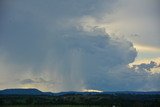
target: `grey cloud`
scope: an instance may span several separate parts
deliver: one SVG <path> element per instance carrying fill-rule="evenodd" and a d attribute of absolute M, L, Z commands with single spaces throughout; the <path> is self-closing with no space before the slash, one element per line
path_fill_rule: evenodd
<path fill-rule="evenodd" d="M 141 65 L 133 65 L 133 68 L 136 69 L 148 70 L 149 71 L 153 68 L 159 67 L 159 66 L 156 62 L 152 61 L 151 62 L 147 64 L 145 63 L 139 64 Z"/>
<path fill-rule="evenodd" d="M 23 85 L 28 84 L 55 84 L 52 80 L 48 81 L 47 81 L 42 78 L 38 77 L 39 78 L 28 79 L 24 79 L 20 81 L 20 84 L 25 84 Z"/>
<path fill-rule="evenodd" d="M 117 66 L 126 65 L 134 61 L 135 58 L 137 54 L 136 50 L 133 47 L 132 43 L 128 42 L 129 41 L 119 39 L 115 40 L 111 38 L 108 34 L 99 35 L 98 31 L 90 32 L 79 31 L 75 31 L 73 30 L 72 32 L 65 34 L 67 35 L 54 37 L 53 38 L 61 41 L 54 43 L 53 42 L 53 47 L 51 47 L 55 49 L 50 51 L 52 51 L 52 55 L 56 55 L 56 59 L 55 56 L 49 57 L 53 64 L 53 67 L 55 64 L 54 59 L 56 60 L 56 64 L 61 66 L 56 69 L 64 79 L 63 83 L 67 86 L 65 88 L 70 90 L 74 89 L 81 89 L 81 82 L 83 83 L 83 87 L 94 89 L 106 90 L 107 88 L 111 88 L 111 86 L 107 86 L 107 82 L 108 82 L 107 78 L 109 78 L 108 72 L 112 70 L 113 68 Z M 113 75 L 118 75 L 115 72 L 113 69 Z M 117 82 L 117 87 L 121 87 L 120 86 Z M 73 87 L 69 84 L 74 84 L 74 86 Z M 109 79 L 114 80 L 114 77 Z M 55 48 L 54 46 L 60 46 L 57 48 L 58 47 Z M 113 81 L 109 83 L 112 84 Z M 119 89 L 121 88 L 117 88 L 117 90 Z M 113 90 L 113 85 L 112 88 Z"/>
<path fill-rule="evenodd" d="M 90 89 L 105 90 L 145 90 L 147 86 L 147 90 L 155 89 L 159 89 L 158 81 L 159 79 L 159 75 L 151 75 L 143 69 L 137 71 L 133 68 L 129 68 L 128 65 L 134 61 L 137 55 L 137 52 L 132 43 L 122 38 L 118 38 L 116 39 L 106 33 L 101 29 L 94 28 L 90 31 L 83 31 L 83 29 L 78 29 L 73 26 L 67 26 L 69 19 L 80 17 L 87 15 L 95 16 L 101 16 L 101 8 L 104 2 L 108 2 L 107 8 L 110 12 L 110 6 L 111 0 L 107 1 L 90 0 L 86 1 L 86 0 L 81 1 L 69 0 L 66 3 L 66 0 L 61 1 L 59 0 L 48 0 L 44 2 L 43 0 L 31 1 L 16 0 L 14 1 L 7 1 L 9 7 L 4 19 L 2 23 L 3 27 L 0 33 L 0 48 L 3 52 L 1 53 L 6 53 L 7 58 L 4 60 L 0 60 L 0 67 L 1 65 L 0 72 L 1 76 L 5 75 L 12 75 L 12 78 L 18 78 L 21 80 L 19 84 L 37 84 L 42 87 L 37 88 L 43 88 L 43 84 L 47 84 L 47 89 L 53 91 L 64 91 L 73 90 L 80 91 L 84 88 Z M 155 63 L 150 63 L 149 67 L 153 67 Z M 143 68 L 149 65 L 138 65 L 139 67 L 143 66 Z M 0 58 L 3 56 L 0 54 Z M 97 10 L 97 6 L 99 7 Z"/>
<path fill-rule="evenodd" d="M 31 84 L 36 82 L 31 79 L 25 79 L 19 82 L 22 84 Z"/>
<path fill-rule="evenodd" d="M 6 7 L 7 8 L 8 8 L 5 12 L 7 13 L 2 16 L 6 17 L 2 20 L 1 28 L 0 37 L 1 48 L 2 46 L 7 51 L 9 51 L 10 55 L 8 56 L 14 60 L 18 60 L 14 63 L 23 64 L 24 60 L 29 63 L 31 64 L 27 66 L 35 65 L 39 66 L 43 66 L 42 64 L 37 62 L 43 62 L 44 59 L 48 50 L 49 45 L 48 40 L 51 36 L 56 35 L 58 34 L 56 33 L 64 32 L 65 30 L 61 24 L 61 22 L 64 26 L 70 18 L 80 17 L 86 14 L 89 15 L 87 14 L 100 13 L 95 11 L 99 10 L 98 11 L 102 10 L 100 5 L 102 5 L 105 1 L 105 5 L 106 4 L 114 2 L 111 0 L 106 1 L 104 0 L 100 1 L 94 0 L 82 0 L 80 1 L 70 0 L 66 2 L 65 0 L 60 1 L 58 0 L 45 0 L 47 1 L 40 0 L 36 1 L 28 0 L 30 1 L 20 0 L 17 0 L 13 1 L 5 1 Z M 110 5 L 108 5 L 109 9 Z"/>

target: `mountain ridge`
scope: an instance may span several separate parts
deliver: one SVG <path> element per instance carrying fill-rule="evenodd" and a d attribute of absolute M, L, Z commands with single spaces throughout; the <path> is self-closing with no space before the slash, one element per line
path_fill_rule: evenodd
<path fill-rule="evenodd" d="M 70 95 L 73 94 L 87 95 L 88 93 L 88 95 L 103 94 L 112 94 L 112 95 L 116 94 L 114 95 L 119 94 L 127 94 L 134 95 L 132 94 L 141 95 L 145 94 L 150 95 L 160 95 L 160 91 L 110 91 L 106 92 L 108 91 L 102 92 L 80 92 L 74 91 L 60 92 L 54 93 L 56 92 L 44 92 L 39 90 L 35 88 L 15 88 L 11 89 L 8 89 L 0 90 L 0 95 L 51 95 L 58 96 L 70 94 Z"/>

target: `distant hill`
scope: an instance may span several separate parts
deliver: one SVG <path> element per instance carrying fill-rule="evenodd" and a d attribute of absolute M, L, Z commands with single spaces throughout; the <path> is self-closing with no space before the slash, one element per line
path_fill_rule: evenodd
<path fill-rule="evenodd" d="M 0 91 L 0 95 L 49 95 L 53 93 L 48 92 L 43 92 L 37 89 L 23 89 L 19 88 L 21 89 L 8 89 L 2 90 Z"/>

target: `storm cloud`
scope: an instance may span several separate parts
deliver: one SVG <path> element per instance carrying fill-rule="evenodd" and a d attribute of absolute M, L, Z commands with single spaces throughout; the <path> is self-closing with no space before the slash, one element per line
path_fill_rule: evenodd
<path fill-rule="evenodd" d="M 107 91 L 128 90 L 159 90 L 158 79 L 159 81 L 160 74 L 151 74 L 149 71 L 156 63 L 150 62 L 151 67 L 146 64 L 136 65 L 136 67 L 129 67 L 129 64 L 133 62 L 137 56 L 137 52 L 132 42 L 120 37 L 114 37 L 106 32 L 106 28 L 99 26 L 89 26 L 89 30 L 87 25 L 81 23 L 82 20 L 94 17 L 100 20 L 104 10 L 109 14 L 112 12 L 112 7 L 116 1 L 110 0 L 99 1 L 97 0 L 84 0 L 80 1 L 70 0 L 67 1 L 51 0 L 42 1 L 44 0 L 30 1 L 17 0 L 13 1 L 8 1 L 4 2 L 5 6 L 3 16 L 6 18 L 1 18 L 2 25 L 0 31 L 0 79 L 1 77 L 0 88 L 23 87 L 30 87 L 38 88 L 42 90 L 57 91 L 81 91 L 88 89 Z"/>

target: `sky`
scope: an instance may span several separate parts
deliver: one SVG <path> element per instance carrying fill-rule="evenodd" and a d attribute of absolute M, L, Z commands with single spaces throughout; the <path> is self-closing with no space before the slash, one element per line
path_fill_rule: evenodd
<path fill-rule="evenodd" d="M 160 86 L 159 82 L 160 80 L 160 26 L 159 22 L 160 16 L 159 14 L 160 4 L 159 0 L 1 0 L 0 3 L 0 89 L 13 88 L 36 88 L 45 91 L 59 92 L 64 91 L 145 91 L 160 91 Z"/>

